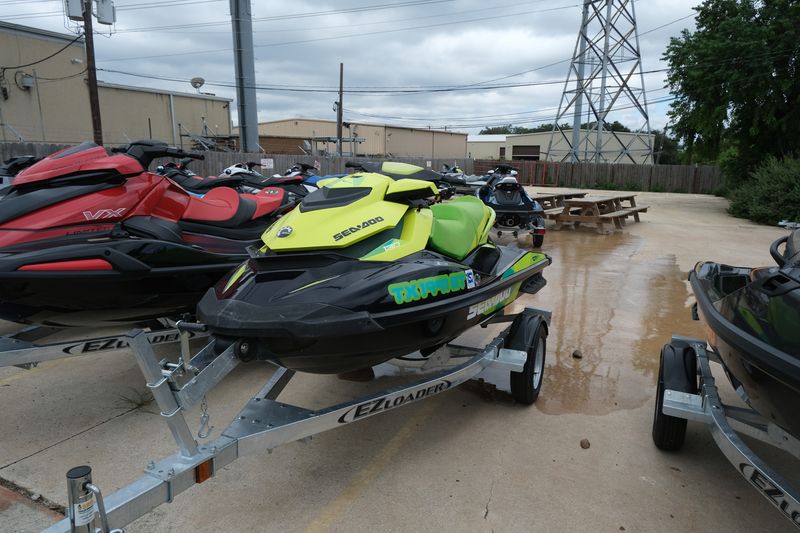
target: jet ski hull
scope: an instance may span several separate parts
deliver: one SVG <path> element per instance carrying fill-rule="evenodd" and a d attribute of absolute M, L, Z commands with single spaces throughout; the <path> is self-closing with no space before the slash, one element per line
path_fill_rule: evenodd
<path fill-rule="evenodd" d="M 290 369 L 313 373 L 339 373 L 368 367 L 419 350 L 432 350 L 487 319 L 517 298 L 520 292 L 536 292 L 545 284 L 540 272 L 551 262 L 547 256 L 517 250 L 509 253 L 496 252 L 498 263 L 506 262 L 497 273 L 481 274 L 476 265 L 460 264 L 428 251 L 395 263 L 348 260 L 342 257 L 297 255 L 297 270 L 286 257 L 253 259 L 207 293 L 198 306 L 198 319 L 207 326 L 223 348 L 233 342 L 239 342 L 239 357 L 269 360 Z M 298 273 L 303 258 L 312 263 L 306 271 Z M 276 263 L 286 261 L 281 269 Z"/>
<path fill-rule="evenodd" d="M 78 244 L 0 255 L 0 318 L 11 321 L 65 327 L 100 326 L 143 323 L 161 317 L 175 317 L 192 312 L 203 293 L 246 256 L 244 242 L 223 253 L 213 253 L 187 245 L 151 239 L 137 239 Z"/>
<path fill-rule="evenodd" d="M 690 274 L 690 281 L 697 300 L 700 317 L 706 327 L 708 341 L 718 356 L 733 385 L 752 408 L 796 437 L 800 438 L 800 416 L 796 410 L 800 399 L 800 314 L 800 286 L 788 271 L 743 268 L 713 263 L 699 263 Z"/>

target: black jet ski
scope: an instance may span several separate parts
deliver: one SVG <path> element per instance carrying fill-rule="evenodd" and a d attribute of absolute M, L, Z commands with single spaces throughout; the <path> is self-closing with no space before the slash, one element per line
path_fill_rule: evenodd
<path fill-rule="evenodd" d="M 700 262 L 690 273 L 689 279 L 696 298 L 699 317 L 706 326 L 708 343 L 718 355 L 732 384 L 752 408 L 796 437 L 800 438 L 800 338 L 800 230 L 794 230 L 792 234 L 773 243 L 770 251 L 777 263 L 776 267 L 753 268 L 732 266 L 710 262 Z"/>
<path fill-rule="evenodd" d="M 541 272 L 551 261 L 548 255 L 494 245 L 488 238 L 496 215 L 474 196 L 459 197 L 447 203 L 436 203 L 437 189 L 432 183 L 413 179 L 394 179 L 370 172 L 320 181 L 322 188 L 308 195 L 299 206 L 264 232 L 262 248 L 251 251 L 251 258 L 209 290 L 198 305 L 197 317 L 215 335 L 220 352 L 235 343 L 235 353 L 242 359 L 268 360 L 288 368 L 313 373 L 338 373 L 361 369 L 419 350 L 426 354 L 501 311 L 523 292 L 534 293 L 546 284 Z"/>
<path fill-rule="evenodd" d="M 456 186 L 461 180 L 453 181 L 443 174 L 430 169 L 407 163 L 388 161 L 356 161 L 358 162 L 348 161 L 344 166 L 352 172 L 360 172 L 375 173 L 384 175 L 394 179 L 413 179 L 431 182 L 437 187 L 440 197 L 446 199 L 452 197 L 456 191 Z"/>
<path fill-rule="evenodd" d="M 248 256 L 245 248 L 258 243 L 261 234 L 275 219 L 295 205 L 281 189 L 265 189 L 257 195 L 239 194 L 229 187 L 216 187 L 202 197 L 191 195 L 168 178 L 147 170 L 154 158 L 187 156 L 186 152 L 158 141 L 142 140 L 112 150 L 111 155 L 102 147 L 88 142 L 53 154 L 17 173 L 11 186 L 0 189 L 0 319 L 23 323 L 63 327 L 75 327 L 142 323 L 192 312 L 199 298 L 221 277 Z"/>
<path fill-rule="evenodd" d="M 14 178 L 18 173 L 42 159 L 41 157 L 30 155 L 12 157 L 4 161 L 0 166 L 0 187 L 4 187 L 11 184 Z"/>
<path fill-rule="evenodd" d="M 531 232 L 533 246 L 538 247 L 542 246 L 545 233 L 544 210 L 538 202 L 531 198 L 517 180 L 517 170 L 508 165 L 499 165 L 490 175 L 486 183 L 478 189 L 477 196 L 497 213 L 496 225 L 498 229 L 498 236 L 502 236 L 503 230 L 512 232 L 515 237 L 521 232 Z"/>

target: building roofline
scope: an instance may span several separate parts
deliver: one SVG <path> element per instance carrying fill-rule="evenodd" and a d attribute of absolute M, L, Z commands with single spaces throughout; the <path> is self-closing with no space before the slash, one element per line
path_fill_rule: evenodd
<path fill-rule="evenodd" d="M 357 125 L 407 130 L 414 131 L 432 131 L 440 133 L 447 133 L 466 136 L 469 134 L 465 132 L 452 131 L 439 129 L 416 128 L 412 127 L 395 125 L 384 123 L 376 123 L 356 121 L 346 121 L 346 122 Z M 288 117 L 290 118 L 268 121 L 263 121 L 258 123 L 259 125 L 266 124 L 274 124 L 283 123 L 291 121 L 304 121 L 321 122 L 333 124 L 337 124 L 335 120 L 304 117 Z"/>
<path fill-rule="evenodd" d="M 525 133 L 515 134 L 506 134 L 507 137 L 516 137 L 534 135 L 551 134 L 551 129 L 546 131 Z M 627 135 L 648 135 L 644 132 L 637 132 L 633 131 L 629 132 L 621 131 L 615 131 L 614 133 L 618 134 Z M 582 128 L 578 130 L 583 133 L 588 132 L 593 133 L 598 130 L 589 130 Z M 567 132 L 567 131 L 571 132 L 574 128 L 562 128 L 562 131 Z M 611 133 L 611 130 L 607 130 L 603 129 L 604 133 Z M 654 134 L 652 131 L 648 134 L 652 135 Z"/>
<path fill-rule="evenodd" d="M 173 91 L 126 85 L 109 83 L 101 81 L 98 81 L 98 86 L 115 89 L 127 90 L 141 92 L 145 92 L 170 95 L 182 97 L 186 97 L 209 100 L 227 102 L 229 103 L 233 101 L 232 99 L 211 95 Z"/>
<path fill-rule="evenodd" d="M 50 38 L 67 43 L 74 40 L 76 45 L 83 47 L 84 45 L 84 36 L 76 40 L 75 39 L 76 35 L 61 33 L 47 30 L 0 21 L 0 31 L 7 30 L 15 32 Z"/>

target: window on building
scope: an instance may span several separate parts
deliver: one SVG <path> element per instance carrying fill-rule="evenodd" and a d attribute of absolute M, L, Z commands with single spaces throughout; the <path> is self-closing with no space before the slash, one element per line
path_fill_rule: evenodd
<path fill-rule="evenodd" d="M 540 160 L 540 145 L 516 145 L 512 147 L 512 160 Z"/>
<path fill-rule="evenodd" d="M 499 158 L 501 159 L 505 159 L 506 155 L 506 148 L 504 147 L 500 147 L 499 150 Z"/>

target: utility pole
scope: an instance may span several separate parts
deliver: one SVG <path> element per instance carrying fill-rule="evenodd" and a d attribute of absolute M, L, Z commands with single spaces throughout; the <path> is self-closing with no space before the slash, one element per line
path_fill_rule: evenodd
<path fill-rule="evenodd" d="M 89 90 L 89 95 L 92 125 L 94 142 L 99 145 L 103 145 L 103 137 L 98 93 L 94 46 L 93 39 L 92 16 L 92 0 L 84 0 L 83 9 L 83 15 L 84 35 L 86 47 L 87 67 Z"/>
<path fill-rule="evenodd" d="M 340 157 L 342 154 L 342 138 L 343 116 L 343 63 L 340 63 L 340 72 L 339 95 L 337 106 L 337 152 Z"/>
<path fill-rule="evenodd" d="M 258 132 L 258 121 L 255 82 L 251 3 L 250 0 L 230 0 L 230 5 L 233 30 L 234 54 L 238 119 L 241 151 L 254 153 L 259 151 Z"/>

